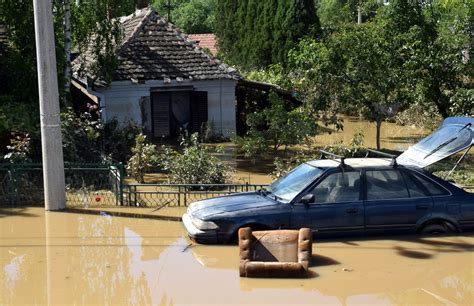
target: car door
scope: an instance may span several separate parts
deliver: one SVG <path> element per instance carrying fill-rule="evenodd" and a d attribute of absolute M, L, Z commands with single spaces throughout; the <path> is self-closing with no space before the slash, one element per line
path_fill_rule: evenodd
<path fill-rule="evenodd" d="M 418 221 L 431 213 L 432 207 L 432 199 L 421 186 L 405 173 L 395 168 L 393 169 L 383 169 L 369 170 L 365 171 L 366 187 L 365 193 L 366 197 L 364 202 L 365 210 L 365 225 L 367 229 L 414 229 Z"/>
<path fill-rule="evenodd" d="M 308 203 L 304 203 L 300 200 L 293 204 L 291 215 L 291 227 L 296 228 L 305 227 L 309 227 L 318 232 L 333 231 L 342 231 L 363 229 L 364 223 L 363 201 L 361 200 L 360 171 L 337 171 L 339 172 L 330 173 L 315 186 L 309 189 L 306 193 L 313 195 L 312 200 Z"/>

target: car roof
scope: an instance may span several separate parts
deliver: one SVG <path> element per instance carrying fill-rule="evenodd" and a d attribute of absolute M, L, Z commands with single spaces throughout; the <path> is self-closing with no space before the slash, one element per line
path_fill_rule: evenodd
<path fill-rule="evenodd" d="M 343 163 L 347 166 L 354 168 L 377 167 L 393 167 L 393 160 L 390 158 L 345 158 Z M 322 159 L 309 161 L 307 163 L 312 166 L 320 168 L 334 168 L 340 166 L 341 164 L 339 159 Z"/>

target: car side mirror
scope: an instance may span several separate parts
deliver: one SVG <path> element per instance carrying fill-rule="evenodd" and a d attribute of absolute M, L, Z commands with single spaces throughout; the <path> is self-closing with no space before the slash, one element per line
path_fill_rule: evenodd
<path fill-rule="evenodd" d="M 300 202 L 304 204 L 308 204 L 309 203 L 314 202 L 314 195 L 315 194 L 309 193 L 305 195 L 301 198 Z"/>

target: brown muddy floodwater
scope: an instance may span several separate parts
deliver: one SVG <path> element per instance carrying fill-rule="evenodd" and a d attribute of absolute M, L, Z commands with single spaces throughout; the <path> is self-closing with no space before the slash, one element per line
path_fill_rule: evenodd
<path fill-rule="evenodd" d="M 35 304 L 80 305 L 84 304 L 113 305 L 125 304 L 136 305 L 311 305 L 329 304 L 338 305 L 474 305 L 474 235 L 437 238 L 411 238 L 407 237 L 384 239 L 323 241 L 314 243 L 312 277 L 307 279 L 247 279 L 238 277 L 238 246 L 218 246 L 190 245 L 180 222 L 56 212 L 45 213 L 41 208 L 0 209 L 0 244 L 1 252 L 0 305 Z"/>
<path fill-rule="evenodd" d="M 356 117 L 346 116 L 340 116 L 343 121 L 343 130 L 338 131 L 332 130 L 334 131 L 329 130 L 314 137 L 315 144 L 320 146 L 331 145 L 341 143 L 349 145 L 354 135 L 357 131 L 362 131 L 364 138 L 364 146 L 375 148 L 376 146 L 376 124 Z M 405 151 L 408 147 L 417 143 L 422 138 L 429 134 L 430 131 L 414 126 L 404 126 L 389 122 L 383 122 L 381 128 L 381 148 L 390 149 L 401 151 Z"/>

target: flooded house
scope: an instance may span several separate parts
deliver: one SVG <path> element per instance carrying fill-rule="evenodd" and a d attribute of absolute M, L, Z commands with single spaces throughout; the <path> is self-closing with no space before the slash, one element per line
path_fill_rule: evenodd
<path fill-rule="evenodd" d="M 201 48 L 198 44 L 161 16 L 152 7 L 145 7 L 119 19 L 123 34 L 123 38 L 116 48 L 116 68 L 113 72 L 111 82 L 107 82 L 98 74 L 94 72 L 97 62 L 97 58 L 92 51 L 95 45 L 92 38 L 90 47 L 73 61 L 73 82 L 74 90 L 80 93 L 80 103 L 88 102 L 95 105 L 100 111 L 102 120 L 106 122 L 115 118 L 121 123 L 133 122 L 143 127 L 148 134 L 155 138 L 177 136 L 183 128 L 191 132 L 200 132 L 206 122 L 213 133 L 226 136 L 236 131 L 236 87 L 240 76 L 236 70 L 218 60 Z"/>

